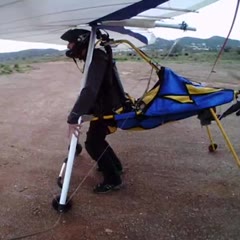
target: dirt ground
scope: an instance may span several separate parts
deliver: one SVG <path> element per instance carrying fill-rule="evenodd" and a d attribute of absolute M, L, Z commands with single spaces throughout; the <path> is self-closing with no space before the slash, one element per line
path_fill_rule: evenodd
<path fill-rule="evenodd" d="M 0 238 L 5 240 L 10 239 L 20 239 L 21 235 L 33 240 L 124 240 L 166 240 L 170 239 L 181 240 L 238 240 L 240 235 L 240 171 L 227 147 L 215 122 L 210 126 L 214 140 L 219 146 L 215 153 L 208 153 L 209 140 L 205 128 L 200 126 L 199 120 L 195 117 L 162 126 L 152 130 L 138 132 L 124 131 L 120 130 L 107 138 L 122 161 L 125 169 L 123 177 L 124 185 L 121 190 L 106 195 L 95 195 L 91 189 L 101 180 L 101 176 L 95 169 L 95 162 L 91 160 L 85 150 L 75 161 L 70 188 L 70 194 L 75 193 L 72 197 L 73 207 L 69 212 L 60 214 L 52 208 L 51 203 L 54 197 L 61 194 L 56 182 L 62 163 L 66 156 L 68 143 L 66 117 L 75 100 L 80 87 L 81 74 L 73 63 L 55 62 L 34 64 L 34 70 L 27 73 L 0 77 L 0 192 Z M 170 66 L 177 72 L 198 81 L 208 82 L 215 86 L 224 86 L 240 90 L 240 82 L 232 77 L 226 69 L 237 72 L 238 66 L 217 67 L 216 72 L 207 80 L 211 67 L 206 64 L 171 64 Z M 144 63 L 125 63 L 118 64 L 125 89 L 134 96 L 139 97 L 144 91 L 150 74 L 149 67 Z M 234 114 L 221 121 L 238 154 L 240 154 L 239 135 L 239 119 Z M 81 143 L 84 143 L 87 123 L 83 127 Z M 228 106 L 221 106 L 218 111 L 222 111 Z"/>

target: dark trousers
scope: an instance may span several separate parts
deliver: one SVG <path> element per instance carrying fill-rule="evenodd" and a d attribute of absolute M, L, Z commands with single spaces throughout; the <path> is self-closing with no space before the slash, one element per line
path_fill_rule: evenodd
<path fill-rule="evenodd" d="M 122 170 L 122 166 L 120 161 L 116 155 L 111 147 L 105 139 L 106 137 L 110 132 L 108 128 L 108 121 L 98 120 L 100 121 L 94 121 L 90 122 L 90 126 L 88 132 L 87 131 L 87 136 L 85 144 L 85 147 L 90 156 L 96 161 L 100 170 L 102 171 L 104 179 L 104 182 L 110 184 L 119 184 L 121 183 L 120 172 Z"/>

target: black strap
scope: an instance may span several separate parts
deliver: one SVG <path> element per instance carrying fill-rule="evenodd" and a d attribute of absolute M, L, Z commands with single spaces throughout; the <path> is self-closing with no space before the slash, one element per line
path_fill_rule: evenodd
<path fill-rule="evenodd" d="M 84 73 L 84 66 L 83 69 L 80 69 L 80 68 L 77 63 L 77 60 L 74 58 L 72 58 L 77 67 L 81 72 L 82 73 Z"/>
<path fill-rule="evenodd" d="M 108 73 L 106 73 L 110 76 L 108 76 L 109 82 L 112 86 L 113 83 L 113 79 L 112 75 L 113 71 L 113 60 L 112 49 L 110 45 L 105 45 L 104 47 L 108 56 Z"/>

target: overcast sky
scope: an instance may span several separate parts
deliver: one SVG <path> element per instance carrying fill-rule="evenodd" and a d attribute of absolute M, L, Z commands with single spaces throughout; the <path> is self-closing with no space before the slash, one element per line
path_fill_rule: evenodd
<path fill-rule="evenodd" d="M 153 30 L 154 34 L 161 38 L 170 39 L 174 39 L 187 36 L 195 37 L 200 38 L 208 38 L 214 36 L 218 36 L 227 37 L 229 31 L 234 17 L 238 0 L 221 0 L 219 1 L 199 10 L 199 13 L 192 13 L 186 14 L 182 16 L 176 17 L 173 22 L 176 23 L 180 23 L 184 21 L 190 26 L 197 28 L 197 31 L 187 31 L 185 32 L 173 29 L 166 29 L 160 28 Z M 240 8 L 238 11 L 237 17 L 235 21 L 234 27 L 230 36 L 231 39 L 235 39 L 240 40 Z"/>
<path fill-rule="evenodd" d="M 159 37 L 167 39 L 175 39 L 187 36 L 195 37 L 200 38 L 208 38 L 212 36 L 220 36 L 225 37 L 227 36 L 231 26 L 237 4 L 237 0 L 221 0 L 217 2 L 199 10 L 199 13 L 193 13 L 187 14 L 177 17 L 173 20 L 169 20 L 169 23 L 178 24 L 184 21 L 191 27 L 196 27 L 198 31 L 188 31 L 184 32 L 180 30 L 173 29 L 159 28 L 152 30 L 156 37 Z M 55 48 L 63 50 L 65 46 L 48 45 L 44 44 L 34 43 L 23 43 L 11 41 L 4 40 L 0 40 L 0 52 L 7 52 L 18 51 L 31 48 Z M 240 9 L 232 32 L 230 36 L 231 39 L 235 39 L 240 40 Z"/>

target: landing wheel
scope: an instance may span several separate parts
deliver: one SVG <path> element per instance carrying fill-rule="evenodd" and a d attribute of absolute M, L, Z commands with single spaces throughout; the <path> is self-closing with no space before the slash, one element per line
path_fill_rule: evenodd
<path fill-rule="evenodd" d="M 215 142 L 214 144 L 210 144 L 208 148 L 209 152 L 215 152 L 217 150 L 218 146 Z"/>
<path fill-rule="evenodd" d="M 72 207 L 72 203 L 71 199 L 70 202 L 68 197 L 65 205 L 63 205 L 59 203 L 60 199 L 60 196 L 58 196 L 56 197 L 52 200 L 52 207 L 57 211 L 63 213 L 61 212 L 66 212 L 70 210 Z"/>

